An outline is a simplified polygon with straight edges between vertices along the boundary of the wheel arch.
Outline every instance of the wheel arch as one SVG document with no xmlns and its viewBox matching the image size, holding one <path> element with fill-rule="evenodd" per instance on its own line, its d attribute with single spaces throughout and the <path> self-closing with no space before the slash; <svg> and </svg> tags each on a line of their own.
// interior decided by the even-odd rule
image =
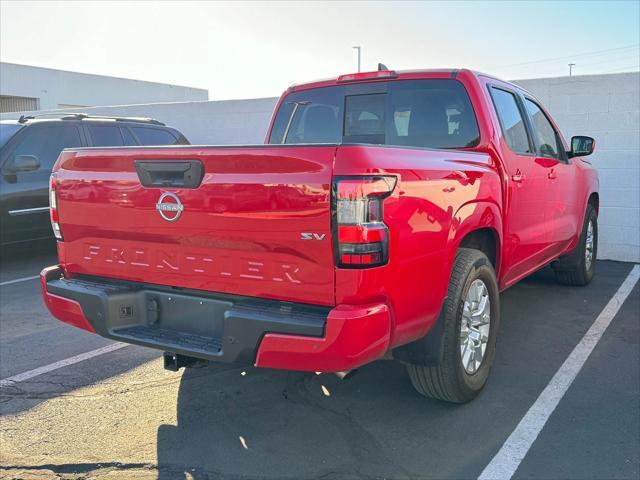
<svg viewBox="0 0 640 480">
<path fill-rule="evenodd" d="M 471 202 L 460 207 L 454 216 L 448 239 L 448 270 L 451 274 L 454 265 L 456 254 L 460 248 L 471 248 L 481 251 L 486 254 L 492 264 L 497 278 L 499 269 L 502 247 L 502 220 L 498 206 L 490 202 Z M 444 327 L 440 314 L 438 319 L 425 336 L 405 345 L 393 349 L 393 357 L 401 361 L 425 365 L 436 365 L 440 364 L 442 357 Z M 444 306 L 444 298 L 440 308 Z"/>
<path fill-rule="evenodd" d="M 461 248 L 472 248 L 481 251 L 486 254 L 493 266 L 497 276 L 500 270 L 503 238 L 502 239 L 503 226 L 501 213 L 497 205 L 490 202 L 473 202 L 466 204 L 459 208 L 454 217 L 449 236 L 450 253 L 449 265 L 452 266 L 457 251 Z"/>
<path fill-rule="evenodd" d="M 472 231 L 466 234 L 461 240 L 458 249 L 463 248 L 469 248 L 481 251 L 486 255 L 492 264 L 495 270 L 497 266 L 497 262 L 499 253 L 498 239 L 496 230 L 492 228 L 484 227 Z"/>
<path fill-rule="evenodd" d="M 599 193 L 597 192 L 592 192 L 589 196 L 587 201 L 587 205 L 591 205 L 595 208 L 596 214 L 599 214 Z"/>
</svg>

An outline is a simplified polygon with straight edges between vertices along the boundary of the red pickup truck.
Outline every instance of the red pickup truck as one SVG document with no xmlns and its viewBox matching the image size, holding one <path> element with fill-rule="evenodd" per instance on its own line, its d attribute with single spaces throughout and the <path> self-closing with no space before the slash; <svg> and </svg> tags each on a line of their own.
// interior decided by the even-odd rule
<svg viewBox="0 0 640 480">
<path fill-rule="evenodd" d="M 58 242 L 59 264 L 45 269 L 40 276 L 46 306 L 56 318 L 108 338 L 164 350 L 166 368 L 177 369 L 200 360 L 244 363 L 266 368 L 345 373 L 377 359 L 390 358 L 406 363 L 413 385 L 423 395 L 460 403 L 474 398 L 486 382 L 494 357 L 500 318 L 499 292 L 540 268 L 552 264 L 560 283 L 586 285 L 593 276 L 597 245 L 598 180 L 596 172 L 583 157 L 593 152 L 594 139 L 574 136 L 569 146 L 540 102 L 518 86 L 470 70 L 392 71 L 382 68 L 378 71 L 345 75 L 333 79 L 293 86 L 284 93 L 274 114 L 264 146 L 185 146 L 75 149 L 62 151 L 54 169 L 50 187 L 51 219 Z"/>
</svg>

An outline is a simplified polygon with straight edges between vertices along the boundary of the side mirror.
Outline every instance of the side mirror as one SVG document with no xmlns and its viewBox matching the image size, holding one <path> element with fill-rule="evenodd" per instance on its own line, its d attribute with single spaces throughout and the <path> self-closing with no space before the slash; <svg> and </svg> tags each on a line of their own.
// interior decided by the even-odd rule
<svg viewBox="0 0 640 480">
<path fill-rule="evenodd" d="M 586 156 L 592 154 L 595 148 L 595 141 L 592 137 L 584 136 L 573 136 L 571 140 L 571 151 L 567 153 L 569 157 Z"/>
<path fill-rule="evenodd" d="M 28 172 L 38 170 L 40 167 L 40 163 L 37 157 L 33 155 L 16 155 L 9 164 L 9 170 L 14 173 L 21 172 Z"/>
</svg>

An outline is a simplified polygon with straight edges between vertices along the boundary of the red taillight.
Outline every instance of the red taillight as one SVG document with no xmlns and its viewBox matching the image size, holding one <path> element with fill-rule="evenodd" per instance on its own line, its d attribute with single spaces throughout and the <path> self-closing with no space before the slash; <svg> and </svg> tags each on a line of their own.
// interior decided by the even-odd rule
<svg viewBox="0 0 640 480">
<path fill-rule="evenodd" d="M 335 225 L 337 231 L 335 241 L 337 267 L 358 268 L 378 266 L 386 264 L 388 257 L 388 229 L 383 220 L 383 200 L 390 195 L 395 187 L 396 177 L 380 176 L 375 177 L 349 177 L 337 178 L 333 185 L 333 198 Z"/>
<path fill-rule="evenodd" d="M 62 235 L 59 223 L 59 219 L 57 202 L 56 179 L 53 174 L 50 178 L 49 198 L 50 206 L 50 218 L 53 231 L 54 235 L 58 240 L 63 240 Z"/>
<path fill-rule="evenodd" d="M 352 82 L 370 79 L 385 79 L 398 77 L 397 76 L 396 72 L 391 70 L 383 70 L 379 71 L 367 72 L 362 72 L 342 75 L 338 77 L 337 82 L 339 83 Z"/>
</svg>

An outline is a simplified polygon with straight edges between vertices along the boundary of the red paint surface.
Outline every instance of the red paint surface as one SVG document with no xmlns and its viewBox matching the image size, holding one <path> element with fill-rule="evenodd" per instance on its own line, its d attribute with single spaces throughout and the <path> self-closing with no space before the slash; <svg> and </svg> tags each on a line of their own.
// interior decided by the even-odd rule
<svg viewBox="0 0 640 480">
<path fill-rule="evenodd" d="M 59 267 L 46 267 L 40 274 L 40 279 L 43 298 L 46 306 L 50 313 L 56 318 L 64 322 L 74 326 L 91 332 L 95 332 L 85 316 L 78 302 L 49 293 L 46 288 L 46 282 L 47 274 L 53 270 L 59 270 Z"/>
<path fill-rule="evenodd" d="M 275 334 L 266 334 L 262 341 L 256 359 L 256 366 L 271 368 L 331 372 L 350 370 L 370 362 L 382 356 L 388 350 L 390 337 L 390 314 L 388 306 L 384 304 L 357 306 L 341 306 L 333 309 L 327 319 L 325 338 L 320 338 Z"/>
</svg>

